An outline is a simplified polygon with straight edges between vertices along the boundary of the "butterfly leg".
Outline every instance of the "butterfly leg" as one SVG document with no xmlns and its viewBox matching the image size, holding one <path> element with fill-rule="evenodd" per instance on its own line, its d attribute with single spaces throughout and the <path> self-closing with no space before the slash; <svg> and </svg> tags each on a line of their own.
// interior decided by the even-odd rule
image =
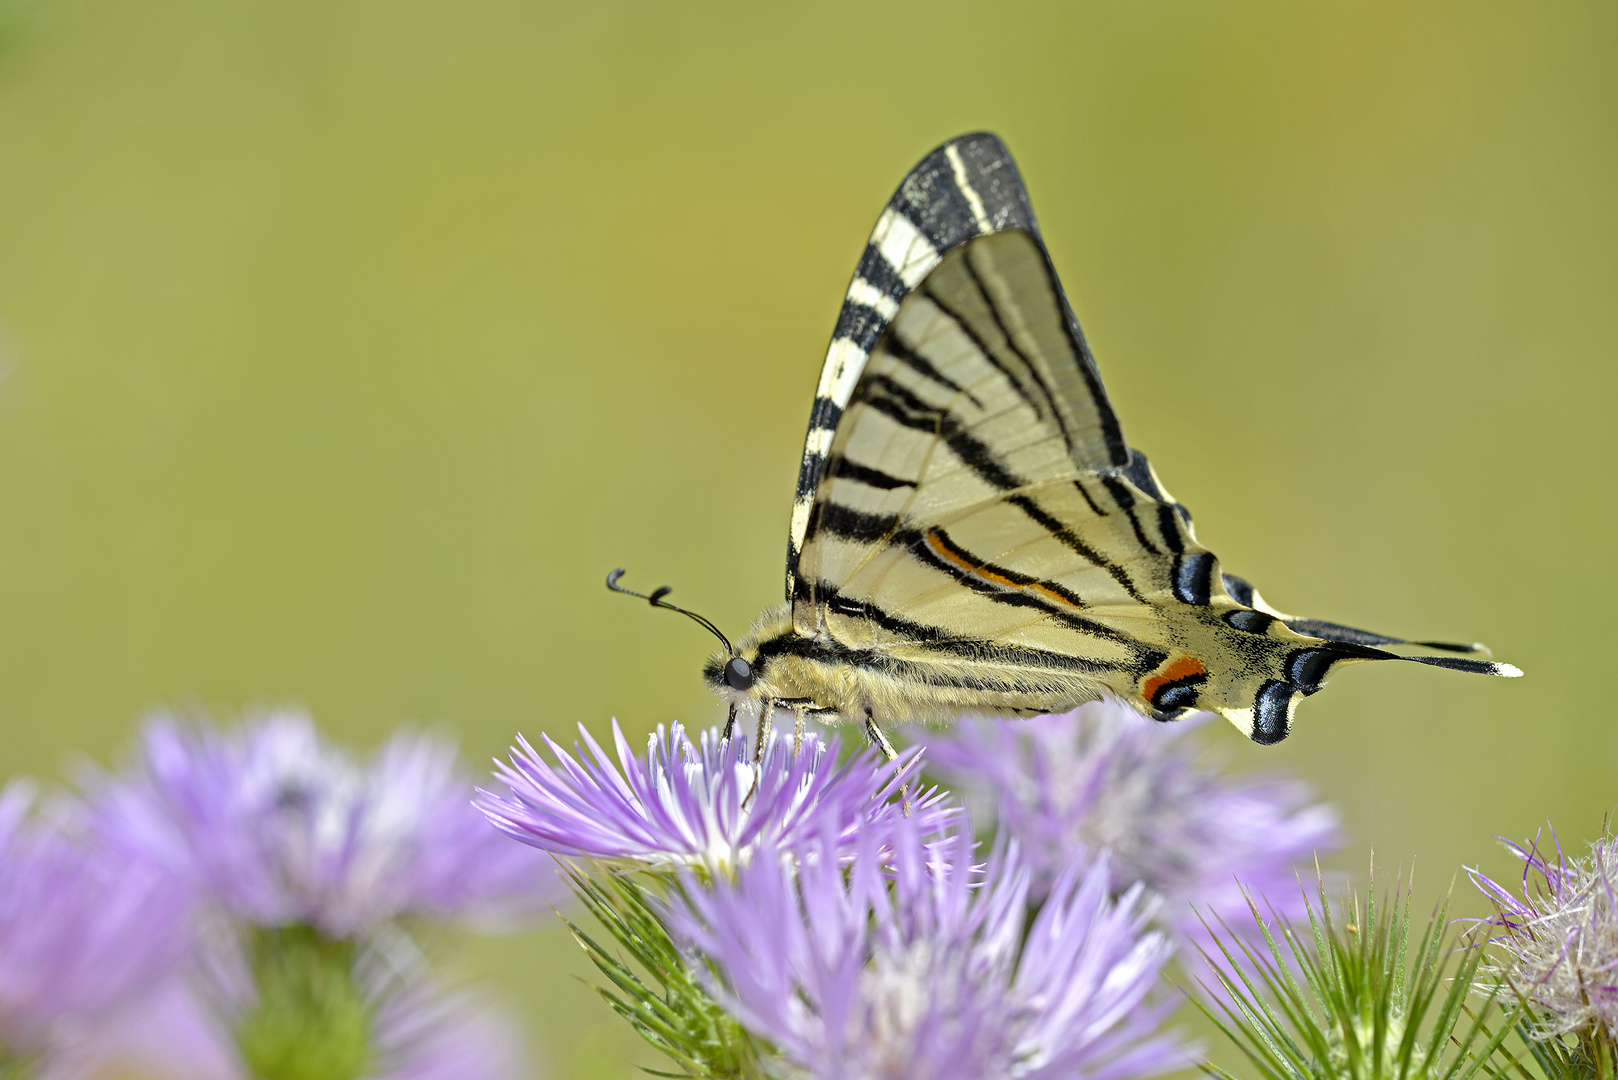
<svg viewBox="0 0 1618 1080">
<path fill-rule="evenodd" d="M 800 749 L 804 731 L 806 707 L 799 704 L 794 710 L 796 715 L 793 749 L 793 755 L 796 759 Z"/>
<path fill-rule="evenodd" d="M 770 722 L 773 709 L 773 701 L 765 700 L 762 704 L 757 731 L 754 758 L 754 777 L 747 794 L 742 801 L 742 807 L 747 806 L 757 790 L 761 770 L 762 752 L 765 739 L 770 729 Z"/>
<path fill-rule="evenodd" d="M 737 713 L 737 705 L 733 702 L 730 706 L 727 721 L 721 738 L 723 742 L 728 742 L 733 738 Z"/>
<path fill-rule="evenodd" d="M 897 762 L 898 755 L 891 743 L 876 724 L 871 710 L 868 706 L 865 711 L 865 733 L 872 744 L 883 753 L 890 763 Z M 900 790 L 902 811 L 905 817 L 910 817 L 909 784 L 901 784 Z"/>
<path fill-rule="evenodd" d="M 759 717 L 754 752 L 754 765 L 760 765 L 762 758 L 762 754 L 765 740 L 771 728 L 771 724 L 774 702 L 767 699 L 763 703 Z"/>
</svg>

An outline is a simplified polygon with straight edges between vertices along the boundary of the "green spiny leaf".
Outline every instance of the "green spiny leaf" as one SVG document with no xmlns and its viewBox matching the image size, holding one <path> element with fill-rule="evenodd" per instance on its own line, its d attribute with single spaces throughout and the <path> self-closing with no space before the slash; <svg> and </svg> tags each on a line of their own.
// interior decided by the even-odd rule
<svg viewBox="0 0 1618 1080">
<path fill-rule="evenodd" d="M 1516 1015 L 1491 1031 L 1486 1018 L 1500 1008 L 1490 987 L 1476 987 L 1480 950 L 1472 946 L 1453 952 L 1446 949 L 1447 896 L 1426 925 L 1412 936 L 1409 890 L 1398 888 L 1390 904 L 1379 903 L 1373 889 L 1333 906 L 1322 883 L 1316 900 L 1306 901 L 1307 933 L 1282 918 L 1264 919 L 1250 896 L 1249 905 L 1266 948 L 1258 950 L 1224 923 L 1208 927 L 1229 974 L 1206 953 L 1222 993 L 1198 1005 L 1265 1080 L 1473 1080 L 1481 1073 L 1492 1080 L 1503 1080 L 1512 1066 L 1500 1049 Z M 1225 1071 L 1206 1063 L 1205 1071 L 1224 1080 L 1233 1080 Z M 1600 1077 L 1553 1076 L 1545 1080 L 1607 1080 Z M 1468 1009 L 1469 996 L 1485 998 L 1477 1010 Z"/>
<path fill-rule="evenodd" d="M 674 1062 L 683 1072 L 651 1075 L 708 1077 L 718 1080 L 756 1080 L 763 1076 L 759 1061 L 765 1049 L 703 989 L 698 973 L 691 970 L 662 921 L 663 895 L 620 870 L 601 867 L 597 879 L 570 865 L 563 865 L 574 892 L 634 967 L 570 920 L 568 926 L 590 960 L 615 989 L 596 987 L 603 999 L 645 1039 Z M 669 879 L 660 879 L 663 888 L 677 888 Z"/>
</svg>

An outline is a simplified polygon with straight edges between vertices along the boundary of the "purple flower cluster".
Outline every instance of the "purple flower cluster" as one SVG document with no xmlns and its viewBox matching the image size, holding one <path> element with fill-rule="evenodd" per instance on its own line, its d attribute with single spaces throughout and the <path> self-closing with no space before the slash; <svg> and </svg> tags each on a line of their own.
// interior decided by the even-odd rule
<svg viewBox="0 0 1618 1080">
<path fill-rule="evenodd" d="M 398 735 L 368 761 L 358 761 L 322 739 L 306 717 L 283 712 L 228 733 L 163 717 L 147 725 L 134 766 L 120 774 L 88 776 L 84 799 L 63 799 L 36 810 L 28 790 L 14 785 L 0 797 L 0 1073 L 48 1078 L 131 1072 L 188 1080 L 249 1080 L 273 1057 L 300 1075 L 351 1075 L 341 1069 L 309 1072 L 309 1062 L 342 1061 L 378 1080 L 506 1077 L 521 1073 L 517 1041 L 499 1015 L 459 994 L 443 992 L 412 934 L 416 926 L 528 915 L 562 892 L 553 864 L 503 838 L 471 805 L 472 781 L 459 768 L 453 745 L 420 735 Z M 309 1014 L 310 1030 L 295 1029 L 306 988 L 334 988 L 354 1019 L 320 1036 L 324 1016 Z"/>
<path fill-rule="evenodd" d="M 1474 883 L 1496 905 L 1497 915 L 1487 922 L 1505 959 L 1493 969 L 1534 1006 L 1533 1020 L 1537 1036 L 1547 1039 L 1565 1035 L 1614 1042 L 1618 1039 L 1618 890 L 1618 838 L 1610 834 L 1591 844 L 1587 856 L 1568 857 L 1553 836 L 1550 851 L 1542 849 L 1538 839 L 1524 844 L 1502 841 L 1524 863 L 1520 896 L 1474 869 L 1467 870 Z"/>
<path fill-rule="evenodd" d="M 306 924 L 337 938 L 365 933 L 388 920 L 413 917 L 448 921 L 521 914 L 560 894 L 553 868 L 505 842 L 470 805 L 471 779 L 460 771 L 454 746 L 429 736 L 407 733 L 394 736 L 369 763 L 358 762 L 322 739 L 307 716 L 281 712 L 227 733 L 165 717 L 148 724 L 136 769 L 104 786 L 99 803 L 101 828 L 121 847 L 171 869 L 205 898 L 238 918 L 260 925 Z"/>
<path fill-rule="evenodd" d="M 616 762 L 582 726 L 577 758 L 547 737 L 541 737 L 556 764 L 550 764 L 524 739 L 513 750 L 510 765 L 500 764 L 498 775 L 510 789 L 509 795 L 480 791 L 477 805 L 499 829 L 525 843 L 559 855 L 617 862 L 655 869 L 694 867 L 725 875 L 751 862 L 757 850 L 827 850 L 842 859 L 862 837 L 882 836 L 903 816 L 936 833 L 958 812 L 936 791 L 923 792 L 903 806 L 892 797 L 917 773 L 917 755 L 909 754 L 898 766 L 878 765 L 869 751 L 838 764 L 837 744 L 808 735 L 795 753 L 792 740 L 772 732 L 755 767 L 741 741 L 723 741 L 716 730 L 704 731 L 694 743 L 679 723 L 649 737 L 645 760 L 637 758 L 614 720 L 613 735 Z"/>
<path fill-rule="evenodd" d="M 1147 927 L 1152 905 L 1137 886 L 1115 901 L 1109 893 L 1106 857 L 1071 867 L 1053 882 L 1037 915 L 1028 923 L 1028 871 L 1014 851 L 1002 852 L 983 867 L 974 866 L 972 840 L 961 832 L 930 845 L 915 827 L 901 820 L 889 833 L 885 852 L 872 840 L 861 841 L 846 872 L 829 844 L 784 858 L 763 858 L 707 889 L 689 879 L 672 927 L 711 968 L 715 998 L 778 1053 L 770 1071 L 827 1080 L 970 1080 L 983 1077 L 1102 1080 L 1153 1075 L 1185 1066 L 1188 1053 L 1158 1030 L 1169 1002 L 1150 1000 L 1171 946 Z"/>
<path fill-rule="evenodd" d="M 514 1076 L 521 1058 L 509 1025 L 484 1005 L 443 989 L 413 935 L 421 924 L 477 923 L 531 916 L 562 892 L 555 857 L 654 872 L 668 896 L 647 910 L 667 924 L 666 955 L 741 1024 L 771 1075 L 928 1080 L 987 1076 L 1134 1080 L 1186 1066 L 1190 1053 L 1162 1028 L 1171 1006 L 1160 973 L 1200 911 L 1240 915 L 1239 880 L 1284 909 L 1294 860 L 1336 840 L 1335 817 L 1295 782 L 1229 779 L 1202 761 L 1179 729 L 1162 729 L 1110 705 L 1024 723 L 971 722 L 929 742 L 928 761 L 998 821 L 999 840 L 980 858 L 965 809 L 947 792 L 921 788 L 919 748 L 886 763 L 867 750 L 841 757 L 836 739 L 771 736 L 755 757 L 743 741 L 661 726 L 638 755 L 614 722 L 610 749 L 584 732 L 571 752 L 549 738 L 519 744 L 495 774 L 504 786 L 474 791 L 446 742 L 402 733 L 366 760 L 329 745 L 302 714 L 277 713 L 228 732 L 163 716 L 149 724 L 130 768 L 89 778 L 86 798 L 42 817 L 22 788 L 0 795 L 0 1072 L 21 1063 L 43 1080 L 113 1067 L 183 1080 L 234 1080 L 286 1074 L 425 1080 Z"/>
<path fill-rule="evenodd" d="M 811 737 L 797 754 L 785 737 L 771 736 L 755 765 L 745 747 L 709 730 L 692 740 L 679 725 L 653 734 L 644 757 L 637 757 L 615 725 L 611 755 L 585 732 L 574 755 L 546 738 L 549 762 L 524 741 L 499 773 L 511 794 L 481 793 L 478 804 L 499 829 L 554 854 L 661 872 L 674 886 L 667 927 L 715 998 L 764 1046 L 770 1075 L 852 1078 L 1080 1077 L 1084 1080 L 1131 1080 L 1186 1065 L 1188 1052 L 1160 1029 L 1171 1000 L 1160 996 L 1160 970 L 1173 950 L 1166 935 L 1148 927 L 1159 902 L 1142 885 L 1117 890 L 1108 854 L 1097 849 L 1041 877 L 1038 898 L 1031 897 L 1031 880 L 1053 868 L 1052 856 L 1029 860 L 1011 843 L 979 866 L 968 822 L 958 806 L 934 789 L 907 800 L 899 792 L 915 785 L 920 756 L 911 750 L 896 767 L 862 752 L 839 764 L 836 743 Z"/>
<path fill-rule="evenodd" d="M 43 1075 L 73 1072 L 72 1066 L 90 1055 L 94 1032 L 173 969 L 183 956 L 183 901 L 175 882 L 161 870 L 104 848 L 83 827 L 83 808 L 64 799 L 42 807 L 27 784 L 13 783 L 0 794 L 0 1074 L 20 1060 L 36 1061 Z"/>
<path fill-rule="evenodd" d="M 925 746 L 929 768 L 950 781 L 975 811 L 1017 842 L 1028 862 L 1036 898 L 1045 894 L 1078 854 L 1107 852 L 1114 894 L 1139 883 L 1163 897 L 1162 921 L 1185 940 L 1203 939 L 1201 916 L 1243 927 L 1251 921 L 1243 891 L 1263 896 L 1280 916 L 1301 914 L 1302 895 L 1295 876 L 1298 865 L 1341 844 L 1335 809 L 1312 801 L 1310 789 L 1300 781 L 1272 776 L 1232 778 L 1207 760 L 1192 733 L 1209 719 L 1206 714 L 1170 725 L 1155 723 L 1117 702 L 1096 702 L 1069 713 L 1019 721 L 965 720 L 946 732 L 914 731 Z"/>
</svg>

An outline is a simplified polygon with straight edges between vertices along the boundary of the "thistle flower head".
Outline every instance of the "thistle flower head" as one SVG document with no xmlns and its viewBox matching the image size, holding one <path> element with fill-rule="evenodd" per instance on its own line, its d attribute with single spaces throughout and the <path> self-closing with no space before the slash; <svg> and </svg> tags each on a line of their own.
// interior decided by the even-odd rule
<svg viewBox="0 0 1618 1080">
<path fill-rule="evenodd" d="M 956 783 L 975 812 L 981 806 L 1025 852 L 1036 897 L 1045 893 L 1077 852 L 1106 850 L 1115 894 L 1139 881 L 1165 898 L 1164 920 L 1182 934 L 1197 937 L 1202 926 L 1193 909 L 1238 921 L 1248 908 L 1236 880 L 1280 905 L 1284 914 L 1299 909 L 1294 863 L 1340 844 L 1336 812 L 1329 806 L 1311 802 L 1309 787 L 1298 781 L 1275 777 L 1232 778 L 1208 761 L 1190 734 L 1208 720 L 1207 714 L 1170 725 L 1156 724 L 1118 702 L 1089 703 L 1070 713 L 1020 721 L 966 720 L 945 733 L 922 732 L 929 768 Z"/>
<path fill-rule="evenodd" d="M 1498 914 L 1488 922 L 1504 961 L 1493 968 L 1535 1007 L 1534 1033 L 1542 1038 L 1566 1035 L 1618 1041 L 1618 838 L 1610 834 L 1591 844 L 1585 857 L 1568 857 L 1553 834 L 1547 849 L 1538 838 L 1524 844 L 1502 841 L 1524 863 L 1520 896 L 1471 867 L 1467 871 L 1476 886 L 1496 905 Z"/>
<path fill-rule="evenodd" d="M 406 734 L 395 736 L 368 762 L 359 762 L 321 738 L 307 716 L 283 711 L 227 734 L 161 716 L 146 726 L 137 764 L 126 776 L 102 784 L 97 813 L 103 830 L 121 846 L 170 867 L 202 894 L 246 922 L 267 926 L 304 924 L 336 939 L 363 933 L 385 920 L 411 915 L 448 919 L 509 914 L 537 906 L 560 890 L 553 868 L 508 843 L 470 806 L 471 780 L 460 771 L 453 746 L 430 736 Z"/>
<path fill-rule="evenodd" d="M 836 743 L 808 735 L 796 753 L 791 739 L 772 732 L 755 766 L 740 743 L 722 740 L 716 728 L 704 731 L 694 743 L 679 723 L 650 735 L 645 759 L 637 758 L 614 720 L 612 756 L 581 726 L 576 758 L 547 736 L 541 737 L 555 764 L 550 764 L 524 739 L 497 771 L 511 793 L 479 792 L 478 806 L 497 827 L 524 843 L 561 855 L 631 863 L 654 868 L 697 867 L 723 874 L 750 862 L 759 848 L 788 849 L 811 845 L 845 855 L 861 837 L 883 837 L 905 813 L 893 796 L 917 772 L 914 753 L 896 769 L 865 752 L 839 764 Z M 933 790 L 910 800 L 909 815 L 920 827 L 937 832 L 955 811 Z"/>
<path fill-rule="evenodd" d="M 158 869 L 100 847 L 82 830 L 78 806 L 64 803 L 49 808 L 56 816 L 37 814 L 32 790 L 15 782 L 0 793 L 0 1072 L 8 1076 L 8 1054 L 36 1055 L 65 1051 L 90 1034 L 99 1019 L 155 984 L 184 955 L 186 905 L 173 880 Z"/>
<path fill-rule="evenodd" d="M 948 1080 L 985 1077 L 1123 1079 L 1165 1072 L 1186 1063 L 1185 1052 L 1158 1031 L 1164 1008 L 1149 999 L 1171 946 L 1146 926 L 1151 908 L 1138 887 L 1112 900 L 1105 857 L 1071 868 L 1056 879 L 1039 914 L 1027 925 L 1028 874 L 1013 851 L 1002 852 L 986 868 L 974 867 L 972 841 L 962 834 L 932 844 L 907 822 L 893 830 L 886 852 L 863 840 L 846 870 L 829 851 L 795 853 L 793 858 L 757 858 L 734 877 L 705 889 L 690 878 L 670 917 L 672 931 L 698 954 L 717 999 L 778 1055 L 771 1073 L 818 1078 Z"/>
</svg>

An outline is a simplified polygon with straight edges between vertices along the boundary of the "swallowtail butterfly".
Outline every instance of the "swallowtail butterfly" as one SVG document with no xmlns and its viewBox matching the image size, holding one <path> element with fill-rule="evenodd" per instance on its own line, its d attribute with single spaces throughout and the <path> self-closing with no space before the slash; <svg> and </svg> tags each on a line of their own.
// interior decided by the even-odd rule
<svg viewBox="0 0 1618 1080">
<path fill-rule="evenodd" d="M 1463 656 L 1401 655 L 1397 647 L 1486 656 L 1483 646 L 1414 642 L 1279 612 L 1197 542 L 1188 510 L 1169 495 L 1142 453 L 1129 447 L 1042 241 L 1018 168 L 997 136 L 980 132 L 955 139 L 931 152 L 906 176 L 878 220 L 847 291 L 814 399 L 791 519 L 784 604 L 765 612 L 743 640 L 707 660 L 704 677 L 736 714 L 756 714 L 761 736 L 775 709 L 832 722 L 856 722 L 891 755 L 882 726 L 903 722 L 945 722 L 966 713 L 1013 716 L 1052 713 L 1110 694 L 1161 721 L 1198 709 L 1216 711 L 1259 744 L 1286 737 L 1297 705 L 1342 664 L 1399 659 L 1475 673 L 1517 676 L 1516 667 Z"/>
</svg>

